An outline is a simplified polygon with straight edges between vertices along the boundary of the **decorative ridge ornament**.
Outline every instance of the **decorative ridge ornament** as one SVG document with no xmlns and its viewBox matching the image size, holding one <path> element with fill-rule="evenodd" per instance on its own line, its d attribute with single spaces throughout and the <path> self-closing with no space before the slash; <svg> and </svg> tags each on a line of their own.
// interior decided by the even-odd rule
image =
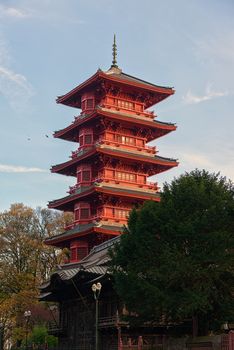
<svg viewBox="0 0 234 350">
<path fill-rule="evenodd" d="M 121 74 L 122 72 L 122 70 L 118 67 L 117 62 L 117 49 L 116 40 L 116 36 L 114 33 L 114 39 L 112 47 L 113 47 L 112 50 L 112 58 L 113 56 L 112 64 L 108 71 L 104 72 L 107 74 Z"/>
<path fill-rule="evenodd" d="M 114 33 L 114 39 L 113 44 L 112 48 L 113 46 L 112 52 L 113 58 L 111 67 L 113 67 L 118 68 L 117 61 L 117 49 L 116 40 L 116 36 Z"/>
</svg>

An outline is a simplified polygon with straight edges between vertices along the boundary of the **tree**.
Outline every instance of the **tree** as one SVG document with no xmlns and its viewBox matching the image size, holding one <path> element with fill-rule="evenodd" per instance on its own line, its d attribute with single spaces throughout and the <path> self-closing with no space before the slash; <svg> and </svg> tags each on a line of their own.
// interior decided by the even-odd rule
<svg viewBox="0 0 234 350">
<path fill-rule="evenodd" d="M 36 346 L 36 348 L 41 348 L 41 346 L 43 346 L 49 348 L 54 348 L 56 347 L 58 343 L 58 339 L 54 336 L 48 334 L 48 331 L 45 326 L 35 326 L 32 331 L 32 332 L 29 337 L 29 344 Z"/>
<path fill-rule="evenodd" d="M 128 310 L 139 316 L 135 318 L 141 321 L 159 322 L 163 320 L 168 324 L 175 322 L 182 322 L 187 319 L 193 319 L 193 335 L 197 333 L 196 325 L 199 320 L 199 331 L 204 333 L 208 328 L 214 328 L 232 318 L 234 309 L 233 294 L 234 276 L 233 272 L 234 214 L 234 184 L 217 174 L 210 174 L 204 170 L 203 171 L 195 170 L 190 173 L 186 173 L 168 184 L 164 185 L 160 203 L 146 202 L 140 210 L 132 210 L 127 227 L 120 241 L 111 252 L 112 262 L 111 267 L 114 277 L 115 288 L 126 305 Z"/>
<path fill-rule="evenodd" d="M 47 246 L 43 243 L 44 239 L 53 235 L 63 232 L 65 224 L 69 223 L 71 218 L 69 214 L 63 214 L 47 209 L 38 208 L 35 210 L 20 203 L 11 204 L 10 210 L 0 213 L 0 310 L 0 322 L 6 329 L 13 325 L 20 327 L 23 325 L 23 313 L 32 305 L 38 302 L 38 287 L 49 275 L 56 265 L 60 263 L 63 258 L 63 253 L 55 248 Z"/>
</svg>

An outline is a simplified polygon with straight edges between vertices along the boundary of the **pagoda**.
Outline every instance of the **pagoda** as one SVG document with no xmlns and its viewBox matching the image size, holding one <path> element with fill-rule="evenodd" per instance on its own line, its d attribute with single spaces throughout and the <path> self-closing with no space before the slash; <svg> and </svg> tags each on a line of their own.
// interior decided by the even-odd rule
<svg viewBox="0 0 234 350">
<path fill-rule="evenodd" d="M 57 97 L 57 103 L 76 108 L 81 109 L 81 112 L 70 125 L 54 133 L 54 137 L 75 143 L 78 147 L 72 153 L 69 160 L 61 164 L 53 166 L 51 172 L 75 177 L 75 185 L 70 187 L 67 196 L 50 202 L 49 208 L 72 212 L 74 216 L 73 223 L 67 226 L 62 234 L 47 239 L 46 244 L 69 249 L 70 253 L 69 263 L 76 263 L 83 259 L 93 247 L 121 233 L 132 208 L 140 205 L 146 200 L 160 201 L 158 183 L 147 182 L 147 177 L 156 175 L 178 165 L 177 160 L 159 156 L 157 148 L 148 145 L 148 143 L 176 129 L 174 124 L 157 121 L 155 114 L 147 109 L 174 94 L 173 88 L 155 85 L 122 72 L 117 63 L 116 58 L 117 50 L 114 36 L 112 65 L 108 71 L 98 70 L 94 75 L 64 95 Z"/>
</svg>

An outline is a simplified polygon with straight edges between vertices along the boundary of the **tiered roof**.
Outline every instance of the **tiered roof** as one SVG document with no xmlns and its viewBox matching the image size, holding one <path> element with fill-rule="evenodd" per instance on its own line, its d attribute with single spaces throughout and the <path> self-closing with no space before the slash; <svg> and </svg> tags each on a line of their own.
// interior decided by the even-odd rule
<svg viewBox="0 0 234 350">
<path fill-rule="evenodd" d="M 147 108 L 161 101 L 171 95 L 176 91 L 171 87 L 165 87 L 156 85 L 127 74 L 122 72 L 122 70 L 117 67 L 111 67 L 106 73 L 100 69 L 92 76 L 84 82 L 73 89 L 64 95 L 58 97 L 56 101 L 59 103 L 72 107 L 81 108 L 81 96 L 84 91 L 90 86 L 95 87 L 104 81 L 121 85 L 121 87 L 131 87 L 133 92 L 135 88 L 139 93 L 139 90 L 143 92 L 150 92 L 152 95 L 152 100 L 147 103 L 146 106 Z"/>
</svg>

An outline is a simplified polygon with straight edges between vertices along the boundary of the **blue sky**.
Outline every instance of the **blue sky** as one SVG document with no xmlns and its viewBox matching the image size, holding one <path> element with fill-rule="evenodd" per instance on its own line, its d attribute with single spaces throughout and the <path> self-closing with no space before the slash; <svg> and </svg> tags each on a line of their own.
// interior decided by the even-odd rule
<svg viewBox="0 0 234 350">
<path fill-rule="evenodd" d="M 54 103 L 56 96 L 64 94 L 90 76 L 99 68 L 106 70 L 110 67 L 113 33 L 117 34 L 118 54 L 118 65 L 127 73 L 159 85 L 174 86 L 176 91 L 175 95 L 158 104 L 154 108 L 159 120 L 174 122 L 178 125 L 178 130 L 156 141 L 160 155 L 179 159 L 180 163 L 179 167 L 162 174 L 155 179 L 161 184 L 165 181 L 171 181 L 175 176 L 195 168 L 204 168 L 213 172 L 219 172 L 234 180 L 234 122 L 233 113 L 234 91 L 234 4 L 233 0 L 143 0 L 16 0 L 8 1 L 0 0 L 0 116 L 1 120 L 0 137 L 1 148 L 0 159 L 0 211 L 8 209 L 11 203 L 20 202 L 33 207 L 46 205 L 48 201 L 65 196 L 68 186 L 74 184 L 74 178 L 49 173 L 50 166 L 67 160 L 72 150 L 76 148 L 76 144 L 52 138 L 52 132 L 68 125 L 80 111 Z"/>
</svg>

